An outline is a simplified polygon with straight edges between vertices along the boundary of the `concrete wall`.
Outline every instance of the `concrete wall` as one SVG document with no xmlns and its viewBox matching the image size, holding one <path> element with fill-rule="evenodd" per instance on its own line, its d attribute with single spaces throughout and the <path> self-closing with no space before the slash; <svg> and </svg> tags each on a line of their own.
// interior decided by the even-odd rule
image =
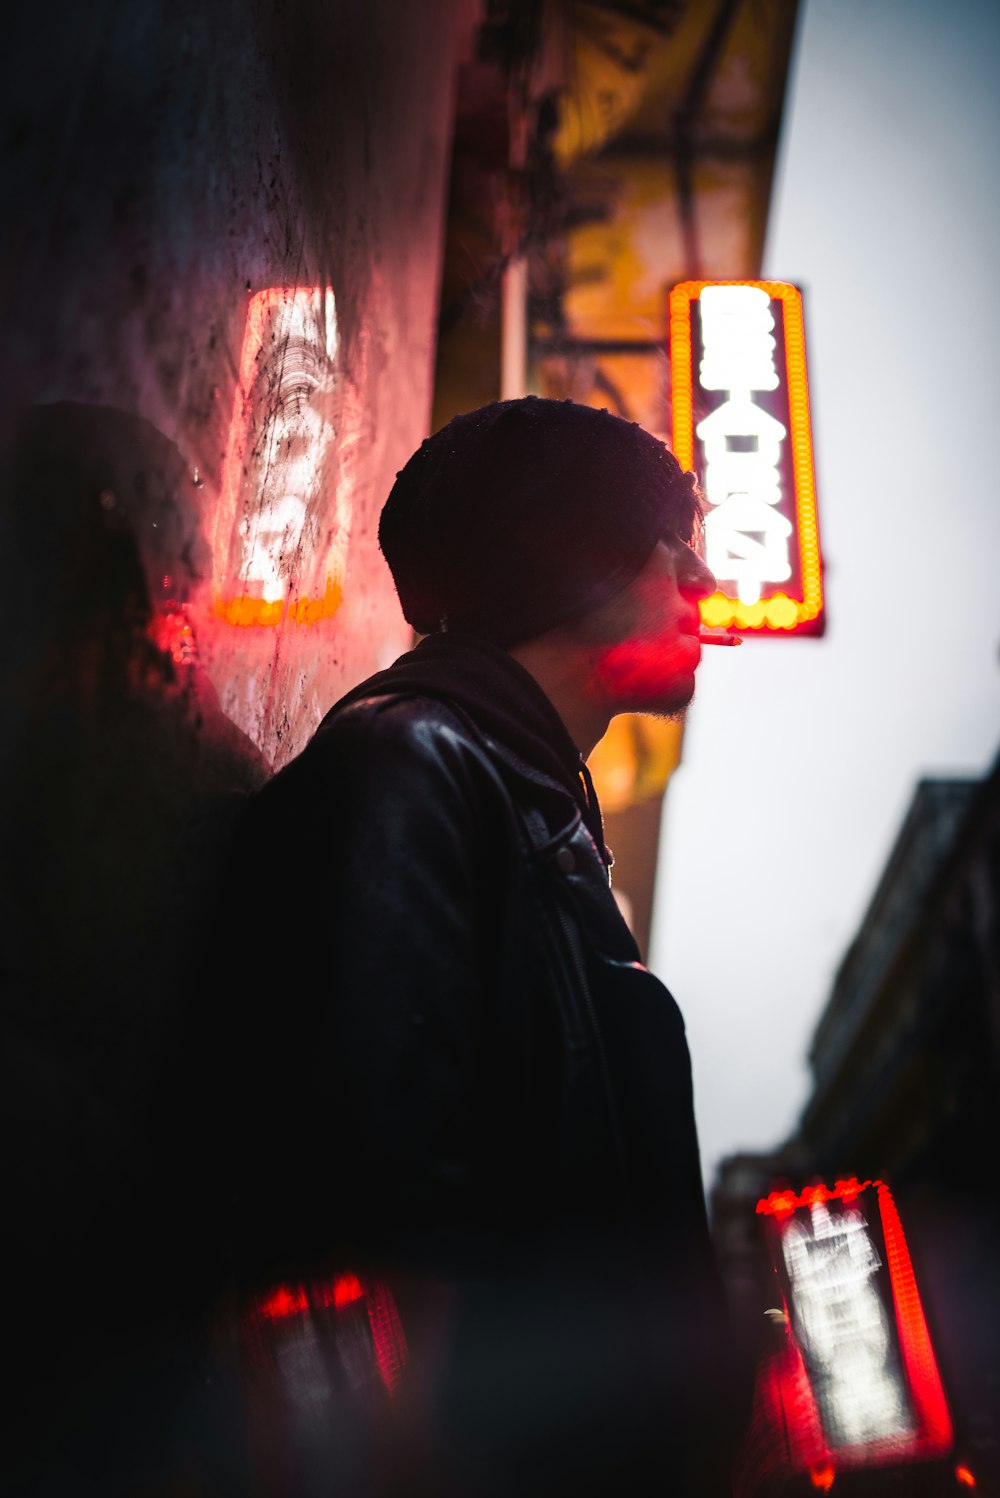
<svg viewBox="0 0 1000 1498">
<path fill-rule="evenodd" d="M 154 610 L 178 596 L 191 616 L 197 652 L 227 712 L 271 763 L 293 754 L 340 690 L 396 650 L 407 639 L 373 538 L 378 510 L 391 478 L 427 428 L 459 6 L 446 0 L 417 4 L 216 0 L 212 5 L 111 2 L 93 6 L 55 5 L 22 20 L 15 66 L 7 65 L 9 173 L 5 194 L 4 440 L 37 405 L 64 400 L 109 408 L 151 424 L 176 449 L 182 466 L 170 505 L 208 550 L 171 559 L 157 537 L 141 493 L 114 494 L 149 572 Z M 324 328 L 267 318 L 255 391 L 238 391 L 241 350 L 253 296 L 273 288 L 332 289 Z M 255 591 L 243 576 L 257 545 L 257 595 L 262 571 L 275 573 L 287 602 L 316 595 L 324 607 L 274 614 L 268 624 L 223 623 L 216 605 Z M 278 488 L 290 482 L 308 515 L 285 512 L 284 536 L 255 535 L 255 511 L 282 443 L 301 449 L 288 460 L 299 473 L 272 473 L 264 520 L 282 530 Z M 253 465 L 223 515 L 227 447 L 234 472 Z M 304 375 L 283 343 L 315 343 Z M 45 573 L 46 557 L 22 558 L 35 574 Z M 333 561 L 336 586 L 328 593 L 325 564 Z M 157 436 L 133 428 L 138 445 Z"/>
<path fill-rule="evenodd" d="M 192 954 L 214 887 L 234 798 L 298 750 L 341 691 L 404 649 L 409 637 L 375 541 L 378 512 L 395 473 L 428 429 L 455 65 L 475 8 L 458 0 L 196 0 L 105 0 L 56 4 L 21 8 L 5 43 L 0 460 L 0 702 L 0 815 L 5 1137 L 17 1141 L 7 1187 L 21 1205 L 12 1239 L 23 1273 L 91 1278 L 87 1305 L 128 1303 L 104 1276 L 162 1259 L 165 1212 L 149 1182 L 149 1127 L 163 1124 L 163 1080 L 184 1114 L 184 1067 L 197 1050 L 204 979 Z M 245 926 L 228 939 L 253 942 L 276 869 L 246 869 Z"/>
</svg>

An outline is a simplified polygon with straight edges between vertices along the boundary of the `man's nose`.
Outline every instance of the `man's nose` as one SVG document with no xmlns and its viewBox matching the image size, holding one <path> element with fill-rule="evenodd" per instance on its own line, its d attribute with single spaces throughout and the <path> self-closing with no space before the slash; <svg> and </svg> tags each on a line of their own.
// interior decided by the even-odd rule
<svg viewBox="0 0 1000 1498">
<path fill-rule="evenodd" d="M 695 551 L 690 551 L 685 560 L 686 566 L 682 569 L 679 581 L 679 586 L 684 595 L 698 600 L 708 597 L 717 590 L 717 582 L 715 576 L 704 560 Z"/>
</svg>

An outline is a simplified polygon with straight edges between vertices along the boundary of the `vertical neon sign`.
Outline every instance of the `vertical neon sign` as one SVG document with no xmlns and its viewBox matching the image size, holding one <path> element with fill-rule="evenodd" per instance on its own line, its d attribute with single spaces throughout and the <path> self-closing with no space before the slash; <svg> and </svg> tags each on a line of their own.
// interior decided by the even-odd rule
<svg viewBox="0 0 1000 1498">
<path fill-rule="evenodd" d="M 704 624 L 765 633 L 823 633 L 824 610 L 801 294 L 786 283 L 741 281 L 721 282 L 691 281 L 675 287 L 670 296 L 670 346 L 674 451 L 683 467 L 699 471 L 706 497 L 706 559 L 719 580 L 720 590 L 700 605 Z"/>
<path fill-rule="evenodd" d="M 775 1374 L 782 1387 L 771 1391 L 783 1413 L 792 1457 L 815 1472 L 898 1464 L 947 1456 L 953 1444 L 953 1427 L 906 1241 L 892 1195 L 883 1182 L 838 1181 L 832 1189 L 818 1184 L 800 1192 L 778 1191 L 757 1203 L 757 1213 L 770 1222 L 772 1252 L 789 1321 L 789 1347 Z"/>
<path fill-rule="evenodd" d="M 247 310 L 236 392 L 223 463 L 221 490 L 214 537 L 214 613 L 227 623 L 242 626 L 274 626 L 286 619 L 298 624 L 312 624 L 335 613 L 341 601 L 350 521 L 334 485 L 324 485 L 325 469 L 336 438 L 332 416 L 338 343 L 335 301 L 331 289 L 311 288 L 270 288 L 254 295 Z"/>
</svg>

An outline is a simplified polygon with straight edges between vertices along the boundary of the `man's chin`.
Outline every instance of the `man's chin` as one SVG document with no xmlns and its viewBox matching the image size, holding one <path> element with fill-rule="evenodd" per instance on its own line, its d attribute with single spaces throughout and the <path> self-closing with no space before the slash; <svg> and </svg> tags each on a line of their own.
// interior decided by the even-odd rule
<svg viewBox="0 0 1000 1498">
<path fill-rule="evenodd" d="M 683 717 L 695 694 L 693 674 L 690 684 L 685 687 L 678 685 L 668 693 L 651 693 L 647 699 L 637 701 L 635 705 L 622 710 L 644 715 L 679 722 Z"/>
<path fill-rule="evenodd" d="M 695 641 L 692 653 L 689 637 L 684 637 L 670 651 L 658 646 L 641 648 L 630 642 L 620 644 L 603 653 L 595 673 L 595 686 L 614 713 L 637 713 L 672 718 L 681 716 L 694 695 L 696 669 L 700 652 Z"/>
</svg>

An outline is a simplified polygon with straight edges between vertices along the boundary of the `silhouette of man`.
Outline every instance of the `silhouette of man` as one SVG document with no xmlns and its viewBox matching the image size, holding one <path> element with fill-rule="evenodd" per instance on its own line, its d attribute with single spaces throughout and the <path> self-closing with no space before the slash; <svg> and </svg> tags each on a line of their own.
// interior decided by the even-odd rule
<svg viewBox="0 0 1000 1498">
<path fill-rule="evenodd" d="M 304 752 L 267 785 L 250 810 L 234 869 L 267 869 L 267 936 L 253 941 L 253 975 L 233 1022 L 248 1044 L 232 1151 L 244 1164 L 235 1195 L 243 1283 L 259 1291 L 330 1265 L 375 1275 L 394 1292 L 410 1354 L 399 1390 L 396 1465 L 371 1482 L 393 1492 L 586 1494 L 720 1491 L 726 1341 L 703 1204 L 684 1023 L 672 996 L 645 968 L 609 889 L 611 862 L 586 758 L 617 712 L 680 713 L 692 697 L 700 654 L 698 604 L 715 583 L 699 552 L 699 488 L 662 444 L 634 424 L 586 407 L 528 397 L 460 415 L 427 441 L 402 469 L 382 513 L 379 536 L 406 618 L 424 640 L 335 705 Z"/>
</svg>

